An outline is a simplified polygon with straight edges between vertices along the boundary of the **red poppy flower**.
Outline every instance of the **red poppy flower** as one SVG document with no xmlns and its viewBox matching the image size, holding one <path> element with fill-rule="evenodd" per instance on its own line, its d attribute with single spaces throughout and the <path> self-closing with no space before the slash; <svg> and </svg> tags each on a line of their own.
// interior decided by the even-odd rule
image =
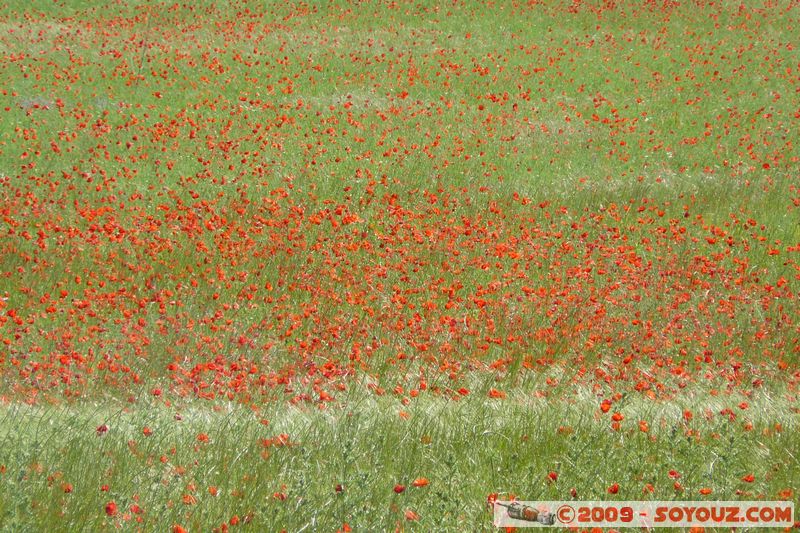
<svg viewBox="0 0 800 533">
<path fill-rule="evenodd" d="M 419 515 L 414 511 L 410 509 L 409 509 L 404 512 L 405 519 L 409 521 L 415 521 L 419 519 Z"/>
<path fill-rule="evenodd" d="M 114 501 L 110 501 L 104 506 L 105 512 L 108 516 L 112 516 L 116 515 L 117 511 L 117 505 Z"/>
</svg>

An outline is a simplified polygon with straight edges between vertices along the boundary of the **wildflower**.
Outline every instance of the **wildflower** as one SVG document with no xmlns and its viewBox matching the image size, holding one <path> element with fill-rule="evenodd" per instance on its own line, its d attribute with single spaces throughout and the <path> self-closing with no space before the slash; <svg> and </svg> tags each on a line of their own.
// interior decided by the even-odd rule
<svg viewBox="0 0 800 533">
<path fill-rule="evenodd" d="M 105 512 L 108 516 L 115 516 L 117 512 L 117 504 L 113 501 L 109 501 L 105 506 L 104 508 Z"/>
<path fill-rule="evenodd" d="M 415 521 L 419 519 L 419 515 L 414 511 L 410 509 L 409 509 L 404 512 L 404 515 L 407 521 Z"/>
</svg>

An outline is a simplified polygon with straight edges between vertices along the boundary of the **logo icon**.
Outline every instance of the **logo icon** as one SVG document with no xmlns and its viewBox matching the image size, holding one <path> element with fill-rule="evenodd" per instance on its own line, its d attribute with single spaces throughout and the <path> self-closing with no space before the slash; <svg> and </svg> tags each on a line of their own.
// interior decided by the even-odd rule
<svg viewBox="0 0 800 533">
<path fill-rule="evenodd" d="M 553 525 L 555 522 L 555 515 L 549 511 L 537 509 L 531 506 L 521 504 L 520 502 L 513 502 L 509 503 L 495 502 L 496 506 L 504 507 L 509 518 L 529 522 L 536 522 L 543 525 Z"/>
</svg>

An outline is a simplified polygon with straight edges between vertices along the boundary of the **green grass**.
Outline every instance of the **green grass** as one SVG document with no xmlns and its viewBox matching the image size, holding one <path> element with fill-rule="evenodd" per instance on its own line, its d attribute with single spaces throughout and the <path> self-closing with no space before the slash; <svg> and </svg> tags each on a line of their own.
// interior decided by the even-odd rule
<svg viewBox="0 0 800 533">
<path fill-rule="evenodd" d="M 358 390 L 341 395 L 329 409 L 267 404 L 257 411 L 231 404 L 212 407 L 190 401 L 169 407 L 153 401 L 86 403 L 59 406 L 4 404 L 0 418 L 0 459 L 4 496 L 0 503 L 0 522 L 10 531 L 70 530 L 103 531 L 122 526 L 125 530 L 164 531 L 178 523 L 192 530 L 208 530 L 237 516 L 251 520 L 243 530 L 333 531 L 347 523 L 356 531 L 402 528 L 423 531 L 483 531 L 493 529 L 485 501 L 491 492 L 534 500 L 571 499 L 570 489 L 575 488 L 580 499 L 661 500 L 711 500 L 740 491 L 739 499 L 775 499 L 800 476 L 797 452 L 797 417 L 788 414 L 785 396 L 763 392 L 750 399 L 747 411 L 734 407 L 741 399 L 730 395 L 710 396 L 702 389 L 671 402 L 624 399 L 614 409 L 625 415 L 619 431 L 610 430 L 608 416 L 598 418 L 598 398 L 584 389 L 569 386 L 550 399 L 536 397 L 534 388 L 519 387 L 504 401 L 487 401 L 485 394 L 470 394 L 456 402 L 428 393 L 405 407 L 393 393 L 378 397 Z M 736 422 L 720 416 L 707 419 L 699 409 L 688 422 L 682 412 L 700 405 L 714 412 L 728 406 L 738 413 Z M 264 447 L 262 441 L 282 434 L 288 434 L 290 445 Z M 119 516 L 107 518 L 102 509 L 109 500 L 118 503 Z M 669 470 L 679 471 L 682 490 L 675 490 Z M 419 521 L 407 522 L 402 514 L 409 509 L 419 514 Z M 611 498 L 605 491 L 613 483 L 620 483 L 620 492 Z M 647 419 L 651 431 L 642 433 L 638 421 Z M 100 437 L 95 429 L 103 423 L 111 428 Z M 413 487 L 413 480 L 427 478 L 428 486 Z M 133 516 L 128 509 L 135 503 L 144 511 Z M 697 491 L 706 486 L 715 492 L 701 497 Z M 756 475 L 753 484 L 740 480 L 749 473 Z M 546 479 L 549 471 L 559 474 L 556 483 Z M 407 487 L 400 495 L 392 490 L 397 483 Z M 183 503 L 186 494 L 193 495 L 197 503 Z M 200 433 L 208 434 L 208 442 L 197 441 Z M 141 434 L 145 426 L 154 430 L 151 436 Z M 73 485 L 72 493 L 63 492 L 65 483 Z M 743 420 L 751 421 L 752 429 L 745 429 Z M 655 492 L 643 492 L 648 482 Z"/>
</svg>

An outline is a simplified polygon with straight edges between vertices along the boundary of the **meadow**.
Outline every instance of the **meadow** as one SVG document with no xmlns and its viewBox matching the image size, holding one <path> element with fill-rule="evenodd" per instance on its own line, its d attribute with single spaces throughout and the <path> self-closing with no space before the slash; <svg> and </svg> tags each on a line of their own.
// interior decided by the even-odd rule
<svg viewBox="0 0 800 533">
<path fill-rule="evenodd" d="M 656 1 L 250 2 L 32 1 L 0 4 L 0 531 L 492 531 L 492 499 L 565 500 L 800 500 L 800 98 L 799 5 L 796 1 Z"/>
</svg>

